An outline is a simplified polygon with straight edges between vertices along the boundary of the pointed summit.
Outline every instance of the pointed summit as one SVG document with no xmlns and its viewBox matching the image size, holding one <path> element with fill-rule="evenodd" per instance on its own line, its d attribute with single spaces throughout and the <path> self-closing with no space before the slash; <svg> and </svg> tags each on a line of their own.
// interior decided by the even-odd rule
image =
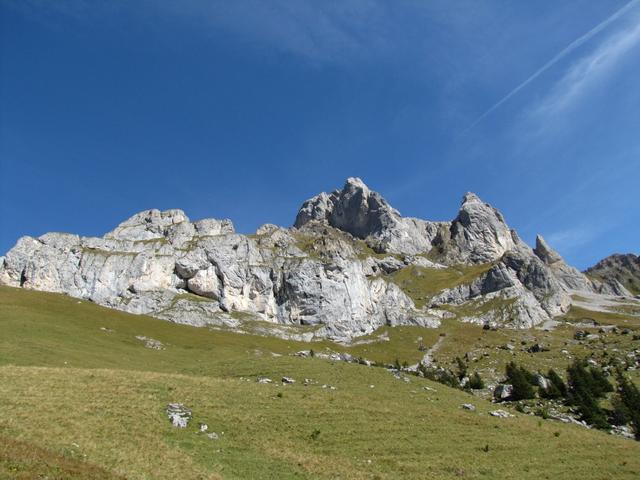
<svg viewBox="0 0 640 480">
<path fill-rule="evenodd" d="M 473 203 L 477 202 L 482 203 L 482 201 L 479 197 L 479 196 L 472 192 L 467 192 L 463 197 L 462 205 L 464 205 L 468 203 Z"/>
<path fill-rule="evenodd" d="M 350 177 L 346 181 L 342 189 L 336 190 L 330 194 L 322 193 L 304 202 L 298 213 L 294 226 L 298 228 L 313 220 L 326 221 L 332 226 L 347 232 L 359 238 L 364 238 L 373 233 L 379 232 L 400 218 L 400 213 L 391 207 L 385 199 L 378 193 L 369 189 L 367 185 L 358 177 Z"/>
<path fill-rule="evenodd" d="M 350 187 L 357 188 L 355 189 L 369 190 L 368 186 L 358 177 L 350 177 L 345 181 L 345 185 L 343 189 Z"/>
<path fill-rule="evenodd" d="M 596 287 L 592 281 L 588 279 L 585 275 L 566 263 L 560 254 L 549 245 L 541 235 L 536 235 L 536 245 L 533 251 L 540 260 L 549 267 L 562 286 L 568 291 L 581 291 L 592 292 L 596 291 Z"/>
<path fill-rule="evenodd" d="M 563 262 L 563 260 L 559 253 L 549 246 L 545 240 L 539 233 L 536 237 L 536 244 L 534 252 L 545 264 L 550 265 L 560 262 Z"/>
<path fill-rule="evenodd" d="M 516 243 L 513 235 L 500 212 L 487 203 L 483 202 L 476 194 L 469 192 L 464 195 L 462 204 L 457 216 L 452 222 L 451 231 L 451 239 L 456 248 L 454 253 L 462 262 L 470 261 L 474 263 L 484 263 L 498 259 L 506 252 L 513 249 Z"/>
<path fill-rule="evenodd" d="M 418 219 L 404 218 L 379 193 L 372 190 L 358 177 L 349 177 L 341 189 L 328 194 L 323 192 L 304 202 L 297 215 L 294 227 L 301 228 L 308 223 L 314 221 L 325 222 L 329 225 L 349 233 L 355 237 L 365 240 L 374 250 L 388 252 L 414 254 L 431 250 L 431 241 L 436 232 L 435 224 Z"/>
</svg>

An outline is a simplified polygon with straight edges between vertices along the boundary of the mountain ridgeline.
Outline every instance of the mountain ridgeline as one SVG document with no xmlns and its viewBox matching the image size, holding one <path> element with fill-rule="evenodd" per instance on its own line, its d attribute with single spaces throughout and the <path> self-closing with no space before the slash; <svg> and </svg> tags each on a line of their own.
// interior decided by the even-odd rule
<svg viewBox="0 0 640 480">
<path fill-rule="evenodd" d="M 341 190 L 320 194 L 304 202 L 291 229 L 265 224 L 250 236 L 236 233 L 230 220 L 205 219 L 192 223 L 182 210 L 147 210 L 134 215 L 101 238 L 51 232 L 36 238 L 25 236 L 0 261 L 0 284 L 65 294 L 131 313 L 147 314 L 179 323 L 256 332 L 303 340 L 326 338 L 347 342 L 385 325 L 416 325 L 433 327 L 450 318 L 492 326 L 527 328 L 542 324 L 567 312 L 575 294 L 632 296 L 639 284 L 629 281 L 629 266 L 623 261 L 624 271 L 610 263 L 599 264 L 586 275 L 569 265 L 539 236 L 533 250 L 507 225 L 501 213 L 470 192 L 465 195 L 457 216 L 451 222 L 435 222 L 401 216 L 379 193 L 370 190 L 359 178 L 349 178 Z M 637 276 L 638 257 L 630 260 Z"/>
</svg>

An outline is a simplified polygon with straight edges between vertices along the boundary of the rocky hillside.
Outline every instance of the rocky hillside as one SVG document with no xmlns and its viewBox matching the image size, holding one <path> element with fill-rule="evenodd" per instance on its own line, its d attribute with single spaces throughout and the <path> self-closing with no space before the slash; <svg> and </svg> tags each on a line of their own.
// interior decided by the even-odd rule
<svg viewBox="0 0 640 480">
<path fill-rule="evenodd" d="M 316 196 L 303 203 L 292 228 L 264 225 L 251 235 L 236 234 L 231 220 L 206 219 L 193 222 L 180 210 L 139 212 L 99 239 L 63 233 L 48 233 L 37 238 L 23 236 L 0 262 L 0 283 L 31 289 L 63 293 L 131 313 L 143 313 L 180 323 L 202 326 L 211 325 L 243 331 L 256 331 L 306 340 L 327 337 L 345 342 L 385 325 L 437 326 L 443 318 L 456 318 L 475 323 L 525 328 L 544 323 L 569 310 L 572 292 L 628 294 L 624 287 L 587 276 L 569 266 L 539 237 L 534 251 L 511 230 L 500 213 L 471 192 L 465 195 L 457 216 L 451 222 L 434 222 L 401 216 L 379 193 L 370 190 L 359 178 L 349 178 L 342 189 Z"/>
<path fill-rule="evenodd" d="M 584 272 L 590 277 L 596 279 L 611 285 L 619 285 L 621 290 L 626 290 L 632 294 L 636 295 L 640 295 L 640 256 L 632 254 L 614 254 L 602 260 Z"/>
</svg>

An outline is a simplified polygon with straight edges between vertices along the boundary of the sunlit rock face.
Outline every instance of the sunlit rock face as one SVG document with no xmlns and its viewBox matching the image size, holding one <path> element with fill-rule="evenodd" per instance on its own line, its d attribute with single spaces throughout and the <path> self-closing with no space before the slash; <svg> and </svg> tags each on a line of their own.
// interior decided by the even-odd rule
<svg viewBox="0 0 640 480">
<path fill-rule="evenodd" d="M 103 237 L 86 237 L 52 232 L 38 237 L 22 237 L 0 262 L 0 284 L 66 294 L 132 313 L 143 313 L 176 322 L 200 326 L 211 325 L 240 330 L 259 324 L 261 332 L 306 340 L 325 338 L 348 341 L 385 325 L 407 325 L 438 326 L 441 318 L 457 315 L 461 320 L 523 328 L 540 324 L 566 311 L 570 304 L 569 291 L 584 290 L 593 293 L 607 289 L 571 267 L 539 237 L 534 252 L 507 225 L 501 214 L 474 194 L 465 194 L 457 217 L 449 222 L 436 222 L 404 217 L 378 193 L 371 190 L 358 178 L 348 178 L 341 190 L 317 195 L 302 204 L 292 229 L 265 224 L 252 235 L 237 234 L 230 220 L 206 219 L 192 222 L 182 210 L 147 210 L 132 216 Z M 447 273 L 461 266 L 477 273 L 461 282 L 445 283 L 425 297 L 411 284 L 417 280 L 429 287 L 429 278 L 448 278 Z"/>
</svg>

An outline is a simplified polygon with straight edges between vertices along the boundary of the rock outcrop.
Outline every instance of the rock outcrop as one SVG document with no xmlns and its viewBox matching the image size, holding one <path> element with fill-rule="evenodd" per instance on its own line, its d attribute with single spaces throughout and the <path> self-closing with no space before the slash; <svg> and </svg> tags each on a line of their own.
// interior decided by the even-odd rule
<svg viewBox="0 0 640 480">
<path fill-rule="evenodd" d="M 430 222 L 414 218 L 402 217 L 398 211 L 390 206 L 380 194 L 371 190 L 358 178 L 349 178 L 341 190 L 337 190 L 329 194 L 323 192 L 303 203 L 293 227 L 300 228 L 312 221 L 319 221 L 349 233 L 357 238 L 365 240 L 370 247 L 379 252 L 408 254 L 425 253 L 431 249 L 433 239 L 438 232 L 439 222 Z"/>
<path fill-rule="evenodd" d="M 535 254 L 549 267 L 562 286 L 568 291 L 583 291 L 594 292 L 598 288 L 587 277 L 575 268 L 568 265 L 556 251 L 549 246 L 541 235 L 537 235 L 536 240 L 536 246 L 534 250 Z"/>
<path fill-rule="evenodd" d="M 435 242 L 440 249 L 445 260 L 449 263 L 485 263 L 497 260 L 505 253 L 515 248 L 514 232 L 509 229 L 501 213 L 472 193 L 467 193 L 463 198 L 462 204 L 457 216 L 451 223 L 449 229 L 441 228 Z"/>
<path fill-rule="evenodd" d="M 497 210 L 470 193 L 465 195 L 458 215 L 452 222 L 433 222 L 403 217 L 379 194 L 369 189 L 360 179 L 349 178 L 342 189 L 314 196 L 303 204 L 291 229 L 265 224 L 253 235 L 237 234 L 230 220 L 208 219 L 192 222 L 182 210 L 147 210 L 134 215 L 101 238 L 51 232 L 36 238 L 23 236 L 0 262 L 0 283 L 17 287 L 63 293 L 129 312 L 150 315 L 180 323 L 266 333 L 305 340 L 325 337 L 345 342 L 385 325 L 437 326 L 441 318 L 455 316 L 465 321 L 522 328 L 537 325 L 565 312 L 571 303 L 569 291 L 580 290 L 598 291 L 596 283 L 568 265 L 539 236 L 535 251 L 522 242 Z M 428 279 L 451 278 L 434 289 Z M 458 278 L 461 265 L 469 272 Z M 419 278 L 406 273 L 419 272 Z"/>
<path fill-rule="evenodd" d="M 37 238 L 23 237 L 1 262 L 0 283 L 45 291 L 64 293 L 128 312 L 148 314 L 178 322 L 201 326 L 209 324 L 238 329 L 243 320 L 260 320 L 274 324 L 306 326 L 311 331 L 299 338 L 327 337 L 342 340 L 369 333 L 383 325 L 415 324 L 429 326 L 438 325 L 438 319 L 415 308 L 411 299 L 397 286 L 380 278 L 369 278 L 365 273 L 365 263 L 359 260 L 349 242 L 338 235 L 328 236 L 310 229 L 297 233 L 297 238 L 288 230 L 275 227 L 262 227 L 259 234 L 252 236 L 236 234 L 230 221 L 208 219 L 192 223 L 181 210 L 158 211 L 150 210 L 134 215 L 102 238 L 82 237 L 66 234 L 50 233 Z M 327 246 L 320 255 L 300 250 L 298 242 L 301 238 L 322 242 Z"/>
<path fill-rule="evenodd" d="M 607 257 L 585 271 L 585 274 L 597 282 L 601 282 L 605 287 L 609 289 L 611 294 L 625 296 L 636 295 L 640 295 L 640 256 L 631 253 L 627 254 L 615 254 Z"/>
</svg>

